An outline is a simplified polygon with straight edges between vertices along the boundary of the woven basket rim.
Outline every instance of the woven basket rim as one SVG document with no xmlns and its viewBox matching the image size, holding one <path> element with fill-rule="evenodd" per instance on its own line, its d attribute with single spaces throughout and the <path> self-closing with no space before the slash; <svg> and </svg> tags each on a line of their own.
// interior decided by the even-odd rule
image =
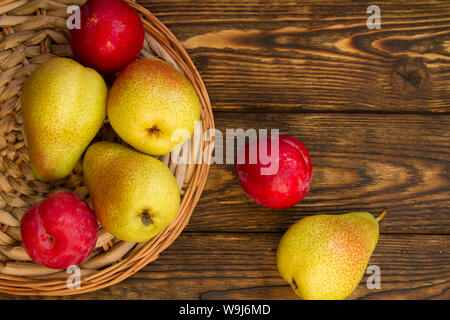
<svg viewBox="0 0 450 320">
<path fill-rule="evenodd" d="M 200 150 L 209 150 L 208 154 L 203 155 L 204 161 L 196 165 L 181 202 L 179 211 L 172 224 L 156 237 L 145 243 L 141 243 L 134 247 L 119 261 L 103 269 L 95 271 L 82 277 L 80 289 L 68 289 L 66 279 L 43 280 L 38 277 L 31 277 L 8 275 L 0 273 L 0 292 L 16 295 L 34 295 L 61 296 L 85 293 L 101 289 L 117 283 L 129 277 L 159 257 L 159 254 L 174 242 L 186 226 L 203 191 L 210 168 L 209 161 L 213 148 L 207 148 L 207 141 L 201 141 Z M 191 82 L 198 94 L 201 106 L 202 133 L 215 128 L 211 104 L 206 88 L 199 73 L 184 47 L 171 31 L 157 18 L 148 10 L 133 1 L 124 0 L 140 14 L 146 31 L 156 40 Z M 5 0 L 0 5 L 4 5 L 14 1 Z M 60 0 L 62 5 L 69 2 Z M 38 9 L 36 13 L 40 14 L 42 10 Z"/>
</svg>

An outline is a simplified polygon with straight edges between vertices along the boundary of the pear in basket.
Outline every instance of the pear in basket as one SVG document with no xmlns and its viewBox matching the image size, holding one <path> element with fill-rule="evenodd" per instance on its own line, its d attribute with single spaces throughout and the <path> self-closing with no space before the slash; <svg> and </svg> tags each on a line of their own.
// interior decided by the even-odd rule
<svg viewBox="0 0 450 320">
<path fill-rule="evenodd" d="M 115 81 L 108 96 L 107 111 L 111 126 L 118 135 L 126 142 L 141 152 L 153 155 L 163 155 L 169 153 L 178 145 L 184 142 L 193 134 L 196 121 L 200 120 L 200 103 L 196 92 L 190 81 L 170 64 L 157 58 L 149 58 L 135 61 L 126 67 L 120 74 Z"/>
<path fill-rule="evenodd" d="M 102 77 L 95 71 L 67 58 L 56 58 L 46 62 L 37 68 L 28 78 L 23 88 L 21 99 L 21 107 L 25 132 L 27 139 L 29 155 L 32 169 L 38 180 L 49 181 L 61 179 L 69 175 L 82 154 L 101 127 L 106 115 L 107 87 Z"/>
<path fill-rule="evenodd" d="M 146 241 L 154 237 L 167 227 L 175 217 L 178 211 L 180 203 L 180 193 L 176 180 L 169 168 L 160 161 L 148 155 L 143 154 L 125 146 L 115 143 L 103 141 L 92 144 L 86 152 L 83 163 L 84 178 L 89 190 L 95 214 L 104 228 L 118 239 L 131 242 L 141 242 Z"/>
</svg>

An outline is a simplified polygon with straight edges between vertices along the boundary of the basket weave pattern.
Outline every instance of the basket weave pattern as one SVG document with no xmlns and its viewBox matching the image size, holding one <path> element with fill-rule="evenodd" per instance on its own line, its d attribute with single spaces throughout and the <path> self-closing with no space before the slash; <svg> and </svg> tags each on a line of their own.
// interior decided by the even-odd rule
<svg viewBox="0 0 450 320">
<path fill-rule="evenodd" d="M 24 213 L 33 205 L 55 191 L 66 190 L 73 192 L 90 203 L 88 191 L 84 183 L 81 162 L 77 164 L 72 174 L 67 178 L 57 182 L 47 183 L 39 181 L 33 175 L 29 162 L 26 140 L 23 133 L 20 105 L 20 91 L 27 77 L 41 64 L 57 56 L 72 57 L 66 25 L 67 5 L 82 5 L 86 0 L 0 0 L 0 94 L 0 292 L 22 295 L 63 295 L 78 294 L 103 288 L 123 280 L 136 272 L 152 261 L 177 238 L 187 224 L 204 187 L 209 169 L 208 160 L 211 155 L 202 153 L 206 146 L 204 141 L 189 140 L 191 161 L 199 156 L 205 159 L 201 164 L 174 164 L 169 153 L 159 158 L 174 174 L 181 190 L 182 200 L 178 214 L 169 227 L 150 241 L 138 244 L 118 240 L 99 226 L 99 237 L 93 253 L 81 266 L 81 289 L 69 289 L 66 282 L 69 275 L 65 270 L 50 269 L 36 264 L 30 260 L 20 242 L 20 221 Z M 147 10 L 136 3 L 127 1 L 142 17 L 146 33 L 144 45 L 139 58 L 158 57 L 172 64 L 191 81 L 199 96 L 202 108 L 202 132 L 214 128 L 213 116 L 207 91 L 199 74 L 185 50 L 173 34 Z M 116 135 L 106 120 L 96 139 L 123 143 Z"/>
</svg>

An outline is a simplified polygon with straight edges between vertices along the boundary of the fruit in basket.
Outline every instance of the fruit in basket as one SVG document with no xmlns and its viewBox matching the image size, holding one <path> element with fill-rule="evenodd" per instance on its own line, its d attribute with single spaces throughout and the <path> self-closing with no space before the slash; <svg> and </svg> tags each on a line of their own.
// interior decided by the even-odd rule
<svg viewBox="0 0 450 320">
<path fill-rule="evenodd" d="M 46 62 L 40 66 L 28 77 L 23 88 L 21 98 L 21 107 L 31 166 L 36 177 L 44 181 L 58 180 L 70 174 L 82 154 L 101 127 L 106 115 L 107 88 L 103 79 L 95 70 L 84 67 L 75 61 L 67 58 L 56 58 Z"/>
<path fill-rule="evenodd" d="M 311 300 L 339 300 L 344 299 L 350 295 L 361 281 L 371 256 L 377 244 L 379 235 L 379 227 L 378 222 L 382 219 L 386 212 L 376 219 L 368 212 L 353 212 L 348 214 L 334 215 L 320 215 L 310 216 L 302 219 L 289 228 L 280 241 L 277 253 L 277 266 L 280 274 L 291 286 L 295 293 L 301 298 Z"/>
<path fill-rule="evenodd" d="M 136 59 L 143 46 L 145 32 L 142 21 L 134 9 L 122 0 L 88 0 L 85 4 L 80 7 L 81 22 L 79 30 L 75 28 L 70 30 L 70 43 L 72 51 L 77 60 L 86 66 L 92 67 L 100 72 L 110 73 L 119 71 Z"/>
<path fill-rule="evenodd" d="M 105 229 L 119 239 L 131 242 L 141 242 L 146 241 L 154 237 L 169 225 L 175 217 L 178 211 L 180 203 L 180 195 L 177 183 L 169 168 L 160 161 L 150 156 L 141 153 L 119 144 L 108 142 L 99 142 L 90 146 L 86 152 L 83 164 L 85 180 L 87 184 L 96 216 Z"/>
<path fill-rule="evenodd" d="M 259 204 L 269 208 L 278 209 L 291 207 L 304 199 L 310 188 L 312 176 L 312 168 L 310 158 L 307 149 L 301 142 L 294 138 L 286 135 L 273 135 L 267 137 L 267 144 L 265 141 L 266 137 L 262 137 L 257 141 L 249 143 L 241 150 L 238 153 L 235 166 L 236 175 L 243 189 L 249 197 Z"/>
<path fill-rule="evenodd" d="M 21 221 L 20 229 L 23 246 L 32 260 L 39 264 L 50 268 L 61 269 L 65 269 L 72 265 L 79 265 L 91 254 L 95 246 L 97 238 L 98 226 L 97 220 L 93 212 L 85 202 L 73 193 L 61 191 L 55 193 L 36 205 L 26 212 Z"/>
<path fill-rule="evenodd" d="M 116 133 L 126 142 L 141 152 L 153 155 L 162 155 L 171 152 L 175 147 L 188 139 L 194 132 L 195 122 L 200 119 L 200 103 L 196 91 L 188 79 L 168 63 L 156 58 L 137 60 L 126 67 L 115 80 L 109 95 L 107 105 L 107 112 L 110 123 Z"/>
</svg>

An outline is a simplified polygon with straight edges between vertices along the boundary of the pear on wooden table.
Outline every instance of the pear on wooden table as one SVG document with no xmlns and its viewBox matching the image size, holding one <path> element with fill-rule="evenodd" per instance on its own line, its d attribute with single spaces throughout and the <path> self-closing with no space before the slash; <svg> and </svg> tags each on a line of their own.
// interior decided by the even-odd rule
<svg viewBox="0 0 450 320">
<path fill-rule="evenodd" d="M 296 294 L 301 298 L 308 300 L 339 300 L 344 299 L 350 295 L 358 285 L 364 274 L 370 258 L 377 244 L 379 236 L 379 228 L 378 221 L 384 217 L 386 211 L 376 219 L 373 215 L 367 212 L 354 212 L 340 215 L 320 215 L 310 216 L 302 219 L 289 228 L 280 241 L 277 252 L 277 265 L 279 273 L 289 283 Z"/>
</svg>

